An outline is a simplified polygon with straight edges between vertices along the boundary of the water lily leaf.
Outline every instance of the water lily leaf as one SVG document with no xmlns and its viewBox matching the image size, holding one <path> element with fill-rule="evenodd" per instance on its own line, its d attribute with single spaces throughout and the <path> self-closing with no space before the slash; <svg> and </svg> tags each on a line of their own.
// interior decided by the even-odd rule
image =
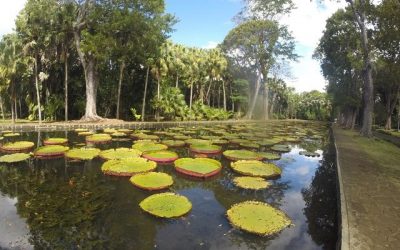
<svg viewBox="0 0 400 250">
<path fill-rule="evenodd" d="M 9 152 L 17 152 L 26 151 L 31 149 L 34 147 L 34 143 L 33 142 L 25 141 L 16 141 L 18 142 L 7 143 L 1 146 L 0 148 L 2 151 Z"/>
<path fill-rule="evenodd" d="M 86 137 L 86 141 L 87 143 L 100 144 L 111 142 L 112 138 L 109 134 L 94 134 Z"/>
<path fill-rule="evenodd" d="M 223 152 L 223 154 L 227 159 L 232 160 L 261 160 L 264 158 L 255 152 L 247 150 L 227 150 Z"/>
<path fill-rule="evenodd" d="M 217 154 L 221 152 L 221 146 L 210 144 L 193 144 L 190 146 L 190 150 L 195 153 L 204 154 Z"/>
<path fill-rule="evenodd" d="M 221 163 L 218 161 L 213 159 L 207 158 L 183 158 L 179 159 L 174 162 L 176 171 L 183 174 L 194 177 L 203 178 L 207 178 L 213 176 L 217 174 L 221 171 L 222 167 Z"/>
<path fill-rule="evenodd" d="M 74 148 L 76 149 L 72 149 L 66 152 L 65 155 L 68 158 L 78 160 L 91 160 L 96 157 L 98 156 L 101 151 L 100 149 L 94 148 Z"/>
<path fill-rule="evenodd" d="M 68 143 L 68 139 L 64 138 L 49 138 L 43 141 L 44 146 L 45 145 L 60 145 Z"/>
<path fill-rule="evenodd" d="M 178 154 L 174 152 L 165 150 L 160 150 L 162 151 L 155 151 L 145 152 L 143 155 L 144 158 L 157 162 L 162 163 L 169 163 L 174 161 L 178 159 Z"/>
<path fill-rule="evenodd" d="M 282 171 L 279 167 L 272 163 L 265 163 L 260 161 L 254 160 L 239 160 L 241 161 L 233 162 L 232 161 L 231 166 L 234 171 L 241 174 L 250 176 L 259 177 L 271 178 L 280 176 Z"/>
<path fill-rule="evenodd" d="M 30 158 L 31 155 L 30 154 L 22 153 L 16 153 L 14 154 L 10 154 L 1 156 L 0 158 L 0 162 L 3 163 L 12 163 L 24 161 Z"/>
<path fill-rule="evenodd" d="M 107 160 L 116 159 L 133 158 L 137 158 L 141 156 L 142 154 L 142 152 L 136 149 L 124 148 L 119 148 L 115 149 L 110 149 L 101 151 L 99 155 L 102 158 Z"/>
<path fill-rule="evenodd" d="M 143 210 L 157 217 L 166 218 L 174 218 L 182 216 L 186 214 L 191 210 L 192 206 L 191 202 L 184 196 L 168 192 L 167 193 L 155 194 L 148 197 L 142 201 L 139 205 Z"/>
<path fill-rule="evenodd" d="M 160 190 L 165 189 L 173 185 L 173 180 L 171 176 L 165 173 L 153 172 L 149 172 L 147 173 L 137 174 L 133 176 L 130 178 L 130 182 L 137 187 L 146 190 Z"/>
<path fill-rule="evenodd" d="M 157 166 L 156 162 L 147 160 L 148 159 L 140 158 L 128 158 L 124 159 L 121 159 L 109 160 L 104 163 L 101 168 L 104 173 L 108 175 L 125 176 L 131 176 L 135 174 L 141 173 L 148 172 L 155 170 Z"/>
<path fill-rule="evenodd" d="M 242 176 L 240 177 L 236 177 L 233 179 L 233 183 L 237 186 L 241 188 L 248 189 L 256 190 L 268 188 L 271 184 L 263 178 L 259 177 Z"/>
<path fill-rule="evenodd" d="M 167 146 L 162 144 L 156 143 L 149 141 L 146 142 L 142 141 L 144 142 L 139 142 L 135 143 L 132 147 L 134 149 L 136 149 L 144 153 L 147 152 L 154 151 L 165 150 L 169 147 Z"/>
<path fill-rule="evenodd" d="M 60 145 L 46 145 L 48 146 L 44 146 L 40 147 L 34 151 L 34 156 L 37 158 L 46 158 L 61 157 L 65 155 L 65 152 L 69 150 L 69 147 L 64 146 Z"/>
</svg>

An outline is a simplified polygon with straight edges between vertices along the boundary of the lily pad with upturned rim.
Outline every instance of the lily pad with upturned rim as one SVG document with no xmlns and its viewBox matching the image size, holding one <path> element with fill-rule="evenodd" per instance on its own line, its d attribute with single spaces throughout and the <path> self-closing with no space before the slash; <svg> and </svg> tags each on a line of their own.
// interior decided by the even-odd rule
<svg viewBox="0 0 400 250">
<path fill-rule="evenodd" d="M 15 137 L 20 136 L 20 133 L 6 133 L 2 135 L 5 137 Z"/>
<path fill-rule="evenodd" d="M 69 150 L 69 147 L 64 146 L 60 145 L 46 145 L 48 146 L 44 146 L 40 147 L 34 151 L 34 156 L 37 158 L 43 158 L 43 159 L 47 158 L 51 158 L 62 157 L 66 154 L 64 153 Z"/>
<path fill-rule="evenodd" d="M 207 158 L 183 158 L 176 160 L 174 163 L 176 171 L 183 174 L 194 177 L 201 178 L 207 178 L 213 176 L 217 174 L 221 171 L 222 167 L 221 163 L 218 161 L 213 159 Z"/>
<path fill-rule="evenodd" d="M 258 152 L 258 156 L 259 155 L 263 157 L 263 159 L 270 160 L 278 160 L 282 157 L 280 155 L 276 153 L 266 152 Z"/>
<path fill-rule="evenodd" d="M 241 188 L 248 189 L 257 190 L 264 189 L 268 188 L 271 184 L 263 178 L 259 177 L 243 176 L 239 176 L 241 177 L 236 177 L 233 179 L 233 183 L 237 186 Z"/>
<path fill-rule="evenodd" d="M 147 142 L 140 142 L 136 143 L 131 147 L 134 149 L 136 149 L 144 153 L 146 152 L 164 150 L 169 149 L 167 148 L 169 147 L 163 144 L 156 143 L 149 141 L 145 141 Z"/>
<path fill-rule="evenodd" d="M 161 163 L 170 163 L 178 159 L 179 158 L 178 154 L 172 151 L 164 150 L 160 150 L 162 151 L 155 151 L 147 152 L 143 154 L 143 157 L 149 160 L 156 161 L 154 162 Z"/>
<path fill-rule="evenodd" d="M 108 134 L 94 134 L 86 137 L 86 142 L 89 143 L 98 144 L 102 144 L 110 142 L 112 139 L 112 137 Z"/>
<path fill-rule="evenodd" d="M 101 151 L 99 154 L 100 157 L 106 160 L 118 159 L 131 158 L 137 158 L 141 156 L 142 154 L 142 152 L 136 149 L 124 148 L 118 148 L 114 149 L 110 149 Z"/>
<path fill-rule="evenodd" d="M 247 150 L 227 150 L 223 152 L 223 154 L 227 159 L 235 161 L 238 160 L 261 160 L 264 158 L 255 152 Z"/>
<path fill-rule="evenodd" d="M 281 144 L 277 144 L 273 146 L 272 145 L 271 150 L 279 152 L 284 152 L 282 153 L 289 152 L 290 152 L 291 149 L 290 148 L 288 145 Z"/>
<path fill-rule="evenodd" d="M 49 138 L 43 141 L 44 146 L 45 145 L 60 145 L 68 143 L 68 139 L 64 138 Z"/>
<path fill-rule="evenodd" d="M 136 140 L 159 140 L 159 137 L 156 135 L 150 135 L 142 133 L 133 133 L 135 134 L 131 134 L 131 137 Z"/>
<path fill-rule="evenodd" d="M 143 210 L 157 217 L 164 218 L 174 218 L 182 216 L 186 214 L 191 210 L 192 206 L 191 202 L 184 196 L 174 193 L 168 192 L 166 193 L 154 194 L 141 201 L 139 205 Z"/>
<path fill-rule="evenodd" d="M 87 136 L 94 135 L 94 132 L 88 131 L 81 131 L 83 132 L 78 132 L 78 136 Z"/>
<path fill-rule="evenodd" d="M 272 235 L 278 233 L 287 227 L 291 225 L 291 221 L 286 214 L 279 210 L 273 207 L 266 203 L 255 201 L 246 201 L 233 205 L 227 212 L 227 217 L 231 224 L 235 227 L 248 232 L 263 236 L 267 236 Z"/>
<path fill-rule="evenodd" d="M 75 160 L 91 160 L 94 158 L 98 156 L 101 151 L 100 149 L 94 148 L 75 148 L 66 152 L 65 155 L 67 158 Z"/>
<path fill-rule="evenodd" d="M 127 159 L 123 159 L 109 160 L 104 163 L 103 164 L 101 168 L 104 173 L 108 175 L 121 176 L 132 176 L 136 174 L 141 173 L 150 172 L 155 170 L 157 166 L 156 162 L 147 160 L 148 159 L 140 158 L 125 158 Z"/>
<path fill-rule="evenodd" d="M 272 178 L 280 176 L 282 172 L 280 168 L 274 164 L 272 163 L 265 163 L 260 161 L 254 160 L 239 160 L 241 161 L 233 162 L 231 164 L 231 168 L 236 172 L 244 175 L 256 177 Z"/>
<path fill-rule="evenodd" d="M 204 154 L 218 154 L 220 153 L 222 149 L 221 146 L 210 144 L 194 144 L 190 145 L 190 150 L 195 153 Z"/>
<path fill-rule="evenodd" d="M 13 153 L 15 154 L 10 154 L 1 156 L 0 159 L 0 163 L 12 163 L 24 161 L 30 158 L 31 156 L 30 154 L 22 153 Z"/>
<path fill-rule="evenodd" d="M 165 189 L 168 188 L 173 185 L 173 180 L 171 176 L 165 173 L 155 172 L 147 172 L 149 173 L 145 173 L 137 174 L 135 175 L 130 178 L 130 182 L 135 186 L 141 189 L 148 190 L 152 191 Z"/>
<path fill-rule="evenodd" d="M 30 150 L 34 147 L 34 143 L 33 142 L 25 141 L 16 141 L 18 142 L 7 143 L 1 146 L 0 149 L 5 152 L 22 152 Z"/>
<path fill-rule="evenodd" d="M 185 146 L 185 142 L 181 140 L 164 140 L 163 139 L 162 144 L 169 146 L 167 147 L 181 147 Z"/>
</svg>

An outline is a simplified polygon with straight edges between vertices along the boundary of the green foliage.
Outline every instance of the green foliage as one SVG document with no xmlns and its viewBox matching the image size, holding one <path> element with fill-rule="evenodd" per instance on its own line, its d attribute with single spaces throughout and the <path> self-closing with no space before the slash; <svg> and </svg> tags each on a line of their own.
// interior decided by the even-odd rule
<svg viewBox="0 0 400 250">
<path fill-rule="evenodd" d="M 141 119 L 141 115 L 139 113 L 138 115 L 136 109 L 132 107 L 130 110 L 132 115 L 136 121 L 139 121 Z"/>
</svg>

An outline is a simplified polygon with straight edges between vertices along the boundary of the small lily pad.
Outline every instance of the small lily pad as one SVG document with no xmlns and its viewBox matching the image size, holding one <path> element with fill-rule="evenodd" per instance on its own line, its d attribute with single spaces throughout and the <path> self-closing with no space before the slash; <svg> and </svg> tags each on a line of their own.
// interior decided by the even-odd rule
<svg viewBox="0 0 400 250">
<path fill-rule="evenodd" d="M 150 172 L 156 169 L 157 165 L 156 162 L 147 160 L 148 159 L 140 158 L 126 158 L 124 159 L 119 159 L 106 161 L 102 166 L 101 168 L 104 173 L 108 175 L 123 176 L 131 176 L 140 173 Z"/>
<path fill-rule="evenodd" d="M 60 145 L 68 143 L 68 139 L 64 138 L 49 138 L 43 141 L 44 146 L 45 145 Z"/>
<path fill-rule="evenodd" d="M 173 184 L 173 180 L 171 176 L 165 173 L 153 172 L 149 172 L 147 173 L 137 174 L 133 176 L 130 178 L 130 182 L 137 187 L 146 190 L 150 190 L 152 191 L 165 189 L 169 187 Z"/>
<path fill-rule="evenodd" d="M 179 159 L 174 162 L 176 171 L 183 174 L 194 177 L 203 178 L 207 178 L 213 176 L 217 174 L 221 171 L 222 167 L 221 163 L 218 161 L 213 159 L 207 158 L 183 158 Z"/>
<path fill-rule="evenodd" d="M 232 160 L 261 160 L 264 158 L 255 152 L 247 150 L 227 150 L 223 152 L 223 154 L 227 159 Z"/>
<path fill-rule="evenodd" d="M 265 189 L 269 187 L 270 185 L 270 183 L 263 178 L 259 177 L 242 176 L 240 177 L 236 177 L 233 179 L 233 183 L 237 186 L 241 188 L 248 189 L 257 190 L 261 189 Z"/>
<path fill-rule="evenodd" d="M 249 176 L 260 177 L 271 178 L 280 176 L 282 171 L 279 167 L 272 163 L 265 163 L 260 161 L 254 160 L 239 160 L 241 161 L 233 162 L 232 161 L 231 166 L 234 171 L 241 174 Z"/>
<path fill-rule="evenodd" d="M 94 148 L 76 148 L 70 150 L 65 153 L 65 156 L 70 159 L 79 160 L 91 160 L 96 157 L 98 156 L 101 151 L 100 149 Z"/>
<path fill-rule="evenodd" d="M 108 160 L 115 159 L 133 158 L 137 158 L 141 156 L 142 152 L 136 149 L 124 148 L 119 148 L 115 149 L 111 149 L 105 150 L 100 152 L 99 156 L 104 159 Z"/>
<path fill-rule="evenodd" d="M 164 193 L 156 194 L 152 195 L 143 200 L 139 205 L 143 210 L 157 217 L 166 218 L 174 218 L 182 216 L 186 214 L 191 210 L 192 206 L 191 202 L 185 197 L 174 193 L 166 192 L 168 193 Z"/>
<path fill-rule="evenodd" d="M 34 147 L 34 143 L 33 142 L 25 141 L 16 141 L 18 142 L 7 143 L 1 146 L 0 148 L 2 151 L 9 152 L 18 152 L 27 151 L 33 148 Z"/>
<path fill-rule="evenodd" d="M 233 205 L 227 212 L 228 219 L 233 226 L 242 230 L 259 235 L 263 236 L 267 236 L 275 234 L 281 231 L 285 228 L 291 225 L 291 221 L 286 214 L 279 210 L 274 208 L 266 203 L 254 201 L 246 201 L 241 203 Z"/>
<path fill-rule="evenodd" d="M 178 159 L 178 154 L 172 151 L 162 150 L 160 151 L 155 151 L 145 152 L 143 155 L 144 158 L 160 163 L 169 163 L 174 161 Z"/>
<path fill-rule="evenodd" d="M 16 153 L 14 154 L 10 154 L 1 156 L 0 158 L 0 162 L 3 163 L 12 163 L 24 161 L 30 158 L 30 154 L 22 153 Z"/>
</svg>

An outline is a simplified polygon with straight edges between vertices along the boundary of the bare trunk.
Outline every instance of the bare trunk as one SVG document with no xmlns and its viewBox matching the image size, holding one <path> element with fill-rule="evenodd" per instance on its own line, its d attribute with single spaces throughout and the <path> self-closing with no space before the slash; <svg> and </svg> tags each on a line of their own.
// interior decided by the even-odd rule
<svg viewBox="0 0 400 250">
<path fill-rule="evenodd" d="M 0 96 L 0 106 L 3 122 L 5 120 L 4 109 L 3 105 L 3 101 L 1 95 Z"/>
<path fill-rule="evenodd" d="M 193 83 L 191 83 L 190 88 L 190 102 L 189 100 L 190 104 L 190 109 L 192 109 L 192 105 L 193 93 Z"/>
<path fill-rule="evenodd" d="M 159 102 L 160 98 L 160 77 L 158 77 L 157 82 L 157 99 Z M 160 120 L 159 107 L 157 107 L 156 113 L 156 117 L 158 123 Z"/>
<path fill-rule="evenodd" d="M 145 113 L 145 109 L 146 99 L 147 91 L 148 81 L 150 68 L 148 65 L 147 69 L 145 82 L 145 86 L 143 98 L 142 107 L 141 120 L 144 121 Z"/>
<path fill-rule="evenodd" d="M 268 101 L 269 93 L 269 89 L 267 83 L 268 82 L 265 82 L 264 97 L 265 102 L 264 103 L 265 107 L 264 105 L 264 120 L 268 120 L 269 118 L 269 99 Z"/>
<path fill-rule="evenodd" d="M 386 107 L 386 118 L 385 129 L 387 130 L 391 130 L 392 126 L 391 127 L 392 121 L 392 115 L 396 106 L 399 96 L 399 89 L 397 89 L 393 101 L 390 94 L 387 100 Z"/>
<path fill-rule="evenodd" d="M 14 102 L 15 116 L 16 121 L 18 119 L 18 115 L 17 102 L 16 98 L 14 98 Z"/>
<path fill-rule="evenodd" d="M 12 124 L 15 124 L 15 117 L 14 110 L 12 102 L 11 103 L 11 110 Z"/>
<path fill-rule="evenodd" d="M 272 117 L 274 109 L 275 104 L 276 96 L 277 98 L 277 93 L 274 93 L 271 103 L 269 114 L 271 114 Z"/>
<path fill-rule="evenodd" d="M 35 67 L 34 68 L 35 72 L 35 81 L 36 93 L 38 108 L 39 123 L 40 125 L 42 121 L 41 106 L 40 101 L 39 84 L 38 67 L 37 58 L 36 56 L 34 61 Z"/>
<path fill-rule="evenodd" d="M 68 54 L 66 51 L 65 55 L 64 68 L 64 85 L 65 103 L 65 121 L 68 121 Z"/>
<path fill-rule="evenodd" d="M 259 74 L 256 81 L 256 86 L 255 91 L 251 105 L 246 117 L 248 118 L 246 119 L 252 119 L 254 110 L 258 96 L 259 91 L 260 87 L 261 77 L 261 73 L 259 73 Z"/>
<path fill-rule="evenodd" d="M 210 90 L 213 82 L 211 80 L 208 88 L 208 89 L 206 93 L 206 97 L 208 106 L 210 106 L 210 102 L 211 98 L 209 94 L 210 94 Z"/>
<path fill-rule="evenodd" d="M 174 87 L 178 88 L 179 86 L 179 76 L 177 73 L 176 78 L 176 86 Z"/>
<path fill-rule="evenodd" d="M 230 81 L 230 94 L 231 106 L 232 112 L 235 112 L 235 108 L 234 101 L 232 99 L 233 95 L 232 90 L 232 84 Z"/>
<path fill-rule="evenodd" d="M 352 117 L 351 128 L 353 130 L 355 126 L 356 119 L 358 111 L 358 109 L 356 108 L 354 108 Z"/>
<path fill-rule="evenodd" d="M 226 93 L 225 87 L 225 83 L 226 82 L 222 81 L 223 97 L 223 107 L 225 112 L 227 109 Z"/>
<path fill-rule="evenodd" d="M 122 61 L 120 68 L 119 77 L 118 89 L 117 102 L 116 114 L 116 118 L 119 119 L 120 107 L 120 99 L 122 86 L 123 74 L 125 67 L 125 61 Z"/>
<path fill-rule="evenodd" d="M 221 92 L 220 94 L 221 90 L 221 86 L 218 86 L 218 90 L 217 105 L 219 109 L 220 107 L 220 96 Z"/>
<path fill-rule="evenodd" d="M 204 104 L 204 86 L 205 85 L 201 84 L 200 89 L 199 98 L 201 103 Z"/>
</svg>

